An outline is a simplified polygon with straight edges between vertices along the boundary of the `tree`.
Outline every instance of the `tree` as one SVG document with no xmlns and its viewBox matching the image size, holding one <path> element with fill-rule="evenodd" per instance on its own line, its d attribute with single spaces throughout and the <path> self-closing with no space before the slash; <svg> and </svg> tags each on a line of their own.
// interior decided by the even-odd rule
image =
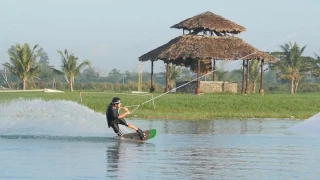
<svg viewBox="0 0 320 180">
<path fill-rule="evenodd" d="M 181 75 L 182 70 L 181 67 L 178 67 L 177 69 L 176 65 L 170 64 L 169 65 L 169 82 L 170 88 L 173 88 L 175 84 L 175 81 L 179 79 Z"/>
<path fill-rule="evenodd" d="M 41 71 L 40 67 L 38 66 L 37 65 L 38 69 L 37 67 L 34 71 L 30 71 L 30 77 L 33 88 L 36 88 L 36 84 L 34 80 L 34 78 L 41 79 L 38 77 Z"/>
<path fill-rule="evenodd" d="M 257 82 L 260 80 L 259 71 L 260 70 L 259 66 L 259 62 L 258 60 L 254 60 L 252 61 L 251 61 L 250 65 L 249 69 L 250 67 L 249 73 L 250 71 L 250 85 L 252 88 L 253 93 L 255 93 L 256 89 Z"/>
<path fill-rule="evenodd" d="M 223 80 L 225 75 L 228 74 L 228 71 L 226 71 L 222 69 L 220 70 L 216 70 L 215 73 L 215 81 L 222 81 Z"/>
<path fill-rule="evenodd" d="M 231 82 L 235 82 L 239 84 L 241 84 L 242 80 L 242 77 L 243 69 L 236 69 L 232 70 L 233 71 L 227 73 L 226 80 L 227 81 Z"/>
<path fill-rule="evenodd" d="M 73 84 L 75 76 L 79 75 L 81 70 L 85 67 L 87 66 L 91 66 L 91 62 L 89 60 L 85 60 L 77 66 L 78 57 L 74 55 L 74 53 L 69 54 L 67 50 L 66 50 L 63 52 L 59 50 L 58 51 L 59 55 L 60 54 L 62 62 L 61 69 L 61 71 L 54 68 L 51 69 L 53 69 L 55 73 L 65 76 L 69 84 L 70 91 L 73 91 Z"/>
<path fill-rule="evenodd" d="M 39 74 L 39 78 L 43 81 L 47 81 L 47 82 L 53 78 L 54 74 L 53 69 L 52 71 L 53 66 L 49 64 L 49 58 L 46 52 L 40 46 L 40 48 L 37 52 L 40 56 L 39 62 L 38 62 L 41 72 Z"/>
<path fill-rule="evenodd" d="M 108 74 L 108 81 L 112 83 L 119 83 L 123 78 L 123 74 L 119 71 L 121 70 L 118 70 L 114 68 L 114 69 L 111 70 Z"/>
<path fill-rule="evenodd" d="M 138 74 L 137 72 L 133 72 L 125 71 L 125 72 L 122 76 L 122 80 L 128 82 L 138 82 Z"/>
<path fill-rule="evenodd" d="M 29 44 L 26 43 L 22 46 L 19 44 L 16 45 L 11 47 L 8 51 L 8 55 L 10 56 L 10 62 L 12 63 L 6 62 L 2 65 L 9 70 L 12 73 L 21 79 L 23 84 L 23 90 L 27 89 L 26 88 L 26 83 L 28 79 L 29 76 L 32 76 L 38 72 L 39 72 L 39 68 L 36 64 L 36 60 L 39 55 L 36 52 L 35 54 L 35 50 L 38 46 L 39 45 L 35 45 L 32 50 L 29 45 Z"/>
<path fill-rule="evenodd" d="M 312 75 L 315 77 L 320 77 L 320 56 L 316 54 L 315 53 L 316 59 L 313 64 L 314 66 L 314 68 L 312 70 Z"/>
<path fill-rule="evenodd" d="M 297 93 L 299 82 L 307 73 L 310 69 L 310 65 L 309 61 L 306 61 L 306 59 L 302 57 L 302 55 L 306 47 L 307 46 L 305 46 L 301 48 L 296 43 L 292 45 L 291 43 L 287 43 L 284 45 L 280 46 L 283 51 L 282 55 L 278 56 L 279 60 L 276 64 L 275 62 L 275 67 L 279 72 L 279 78 L 284 79 L 290 80 L 291 82 L 291 94 L 293 94 Z"/>
<path fill-rule="evenodd" d="M 213 80 L 218 81 L 224 81 L 222 80 L 227 79 L 226 75 L 228 74 L 228 71 L 225 71 L 224 68 L 226 65 L 227 61 L 223 61 L 225 60 L 221 61 L 218 61 L 217 66 L 215 68 L 215 72 L 214 70 L 215 75 L 215 79 Z M 211 78 L 208 78 L 212 80 L 213 77 L 211 76 L 213 76 L 212 73 L 211 73 L 209 77 Z"/>
<path fill-rule="evenodd" d="M 155 84 L 159 84 L 163 86 L 165 86 L 166 82 L 166 73 L 164 72 L 158 72 L 160 73 L 155 73 L 154 76 L 154 82 Z"/>
<path fill-rule="evenodd" d="M 98 72 L 97 73 L 93 67 L 88 67 L 86 70 L 85 68 L 81 74 L 81 78 L 80 81 L 83 82 L 88 82 L 93 81 L 97 82 L 99 80 L 100 74 Z"/>
<path fill-rule="evenodd" d="M 37 51 L 37 52 L 39 55 L 40 56 L 39 63 L 40 64 L 44 66 L 49 66 L 49 58 L 47 54 L 43 49 L 41 46 Z"/>
<path fill-rule="evenodd" d="M 183 67 L 182 66 L 181 71 L 180 80 L 187 81 L 191 81 L 192 79 L 192 75 L 193 73 L 189 68 Z"/>
</svg>

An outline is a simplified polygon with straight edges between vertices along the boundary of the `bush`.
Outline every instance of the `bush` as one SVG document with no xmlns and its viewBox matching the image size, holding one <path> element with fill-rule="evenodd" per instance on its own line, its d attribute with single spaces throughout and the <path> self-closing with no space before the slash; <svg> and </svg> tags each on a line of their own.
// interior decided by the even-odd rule
<svg viewBox="0 0 320 180">
<path fill-rule="evenodd" d="M 300 91 L 301 92 L 320 92 L 320 84 L 318 83 L 303 83 L 305 84 L 301 84 L 299 87 L 298 92 Z"/>
</svg>

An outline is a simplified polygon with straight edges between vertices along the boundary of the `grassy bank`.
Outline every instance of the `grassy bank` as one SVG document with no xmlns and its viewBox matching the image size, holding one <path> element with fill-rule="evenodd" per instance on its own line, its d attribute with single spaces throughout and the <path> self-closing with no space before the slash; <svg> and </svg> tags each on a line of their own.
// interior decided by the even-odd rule
<svg viewBox="0 0 320 180">
<path fill-rule="evenodd" d="M 134 111 L 131 117 L 154 119 L 212 119 L 220 117 L 223 118 L 287 118 L 294 117 L 300 119 L 304 119 L 312 116 L 320 111 L 320 93 L 315 94 L 299 94 L 295 95 L 285 94 L 267 94 L 263 96 L 256 94 L 245 95 L 237 94 L 205 94 L 201 95 L 187 94 L 167 94 L 154 100 L 155 110 L 152 101 L 142 105 Z M 25 98 L 29 99 L 40 98 L 44 100 L 70 100 L 86 106 L 98 112 L 105 113 L 106 107 L 111 100 L 113 96 L 119 96 L 123 101 L 123 105 L 130 106 L 130 110 L 136 108 L 132 105 L 138 105 L 149 100 L 153 96 L 147 95 L 137 95 L 106 93 L 82 93 L 76 92 L 54 93 L 32 92 L 24 92 L 20 93 L 0 93 L 0 102 L 20 98 Z M 153 94 L 154 98 L 162 94 Z"/>
</svg>

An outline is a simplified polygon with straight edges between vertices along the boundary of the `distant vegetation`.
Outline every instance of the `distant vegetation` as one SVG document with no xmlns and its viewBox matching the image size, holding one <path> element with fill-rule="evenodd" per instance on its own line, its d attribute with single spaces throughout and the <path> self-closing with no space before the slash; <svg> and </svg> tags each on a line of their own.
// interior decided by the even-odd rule
<svg viewBox="0 0 320 180">
<path fill-rule="evenodd" d="M 127 71 L 123 72 L 115 68 L 110 71 L 106 76 L 102 76 L 87 59 L 77 63 L 78 58 L 74 53 L 70 53 L 66 50 L 57 52 L 61 55 L 62 61 L 61 70 L 50 65 L 49 57 L 42 47 L 36 45 L 31 50 L 30 46 L 26 43 L 23 45 L 16 45 L 9 48 L 8 53 L 8 62 L 2 63 L 3 67 L 0 78 L 0 88 L 23 89 L 42 89 L 47 88 L 73 91 L 73 89 L 78 90 L 103 91 L 109 90 L 121 92 L 130 91 L 136 91 L 138 88 L 138 72 Z M 300 92 L 320 92 L 320 57 L 316 53 L 314 57 L 302 56 L 306 46 L 301 48 L 296 44 L 288 43 L 280 46 L 281 51 L 269 53 L 278 59 L 277 63 L 265 64 L 264 70 L 265 92 L 277 92 L 294 94 Z M 237 69 L 230 71 L 226 71 L 218 66 L 223 66 L 223 61 L 218 61 L 218 65 L 216 73 L 216 80 L 223 81 L 234 82 L 238 83 L 238 90 L 241 89 L 242 68 Z M 170 86 L 175 87 L 175 81 L 187 81 L 196 79 L 196 74 L 189 69 L 184 67 L 178 67 L 172 66 L 170 73 Z M 255 93 L 259 85 L 259 63 L 256 61 L 251 61 L 250 66 L 250 84 L 251 92 Z M 154 73 L 155 88 L 156 92 L 164 92 L 165 82 L 165 72 Z M 143 72 L 143 85 L 142 90 L 148 92 L 150 87 L 150 72 Z M 212 75 L 210 74 L 201 78 L 202 81 L 207 80 L 212 80 Z"/>
</svg>

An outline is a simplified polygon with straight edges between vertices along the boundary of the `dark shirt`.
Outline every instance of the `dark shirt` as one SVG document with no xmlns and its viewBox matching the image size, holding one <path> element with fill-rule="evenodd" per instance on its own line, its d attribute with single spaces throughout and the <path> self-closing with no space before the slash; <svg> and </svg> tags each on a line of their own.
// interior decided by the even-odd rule
<svg viewBox="0 0 320 180">
<path fill-rule="evenodd" d="M 119 117 L 119 109 L 117 108 L 113 108 L 112 104 L 109 104 L 109 105 L 106 112 L 106 116 L 108 123 L 108 127 L 110 127 L 111 122 Z"/>
</svg>

